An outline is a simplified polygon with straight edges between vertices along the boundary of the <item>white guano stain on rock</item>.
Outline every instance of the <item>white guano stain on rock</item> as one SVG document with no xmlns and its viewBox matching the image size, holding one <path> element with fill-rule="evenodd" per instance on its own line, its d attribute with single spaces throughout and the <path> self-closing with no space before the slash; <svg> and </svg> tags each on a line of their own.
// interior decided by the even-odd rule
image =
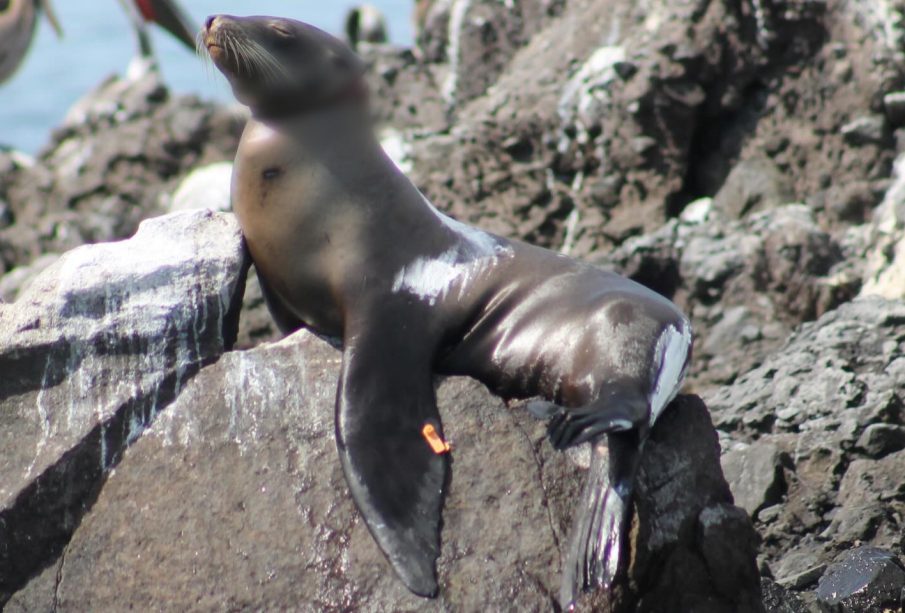
<svg viewBox="0 0 905 613">
<path fill-rule="evenodd" d="M 905 155 L 900 155 L 894 162 L 893 181 L 875 212 L 872 226 L 870 244 L 874 246 L 868 254 L 860 296 L 876 295 L 892 299 L 905 298 Z"/>
<path fill-rule="evenodd" d="M 867 22 L 887 48 L 891 52 L 900 53 L 905 43 L 905 23 L 900 4 L 892 0 L 875 0 L 868 2 L 856 2 L 851 5 L 856 11 L 856 15 Z"/>
<path fill-rule="evenodd" d="M 63 255 L 59 261 L 40 274 L 14 304 L 0 304 L 0 363 L 30 371 L 29 363 L 38 361 L 43 367 L 24 387 L 24 391 L 4 400 L 5 407 L 27 418 L 32 426 L 10 424 L 9 437 L 19 430 L 35 432 L 34 455 L 8 460 L 3 466 L 8 477 L 0 481 L 0 508 L 8 507 L 19 491 L 68 452 L 89 442 L 88 435 L 95 430 L 101 434 L 97 450 L 101 473 L 125 446 L 135 441 L 162 407 L 161 399 L 177 396 L 187 380 L 205 361 L 210 361 L 223 351 L 222 326 L 238 283 L 244 257 L 238 225 L 232 215 L 200 210 L 173 214 L 143 222 L 135 236 L 128 240 L 80 247 Z"/>
<path fill-rule="evenodd" d="M 460 45 L 463 28 L 465 24 L 467 13 L 471 5 L 471 0 L 453 0 L 450 11 L 446 55 L 449 66 L 447 75 L 441 87 L 441 94 L 445 102 L 450 105 L 455 105 L 456 99 L 460 58 Z"/>
<path fill-rule="evenodd" d="M 231 209 L 230 191 L 233 162 L 218 162 L 195 169 L 183 179 L 173 193 L 169 207 L 171 212 L 198 209 L 208 209 L 216 211 L 227 211 Z"/>
<path fill-rule="evenodd" d="M 563 87 L 563 92 L 557 105 L 557 112 L 564 125 L 573 125 L 579 129 L 576 138 L 580 141 L 584 136 L 590 118 L 597 117 L 611 105 L 610 85 L 618 78 L 615 66 L 626 59 L 625 47 L 613 45 L 598 48 L 581 66 Z M 567 146 L 567 142 L 562 142 L 559 147 L 563 148 Z"/>
</svg>

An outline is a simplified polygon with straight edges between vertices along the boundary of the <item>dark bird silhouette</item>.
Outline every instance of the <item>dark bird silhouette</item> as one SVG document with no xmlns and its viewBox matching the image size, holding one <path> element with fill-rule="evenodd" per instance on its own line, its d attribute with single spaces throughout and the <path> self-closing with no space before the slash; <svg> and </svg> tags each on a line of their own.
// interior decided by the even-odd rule
<svg viewBox="0 0 905 613">
<path fill-rule="evenodd" d="M 44 14 L 58 35 L 62 37 L 62 30 L 49 0 L 0 0 L 0 84 L 10 78 L 22 63 L 34 38 L 39 12 Z M 141 56 L 148 59 L 153 58 L 153 50 L 147 30 L 147 23 L 154 23 L 163 28 L 191 49 L 195 50 L 195 33 L 199 30 L 181 7 L 173 0 L 119 0 L 129 17 L 135 31 Z"/>
</svg>

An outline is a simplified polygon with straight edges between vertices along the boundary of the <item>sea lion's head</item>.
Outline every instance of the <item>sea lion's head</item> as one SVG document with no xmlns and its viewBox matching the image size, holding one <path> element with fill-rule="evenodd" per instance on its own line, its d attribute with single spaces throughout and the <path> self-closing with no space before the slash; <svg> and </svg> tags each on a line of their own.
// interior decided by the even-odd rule
<svg viewBox="0 0 905 613">
<path fill-rule="evenodd" d="M 249 106 L 255 115 L 261 117 L 278 117 L 327 106 L 345 98 L 362 97 L 364 63 L 345 43 L 318 28 L 296 20 L 265 16 L 238 17 L 227 15 L 215 15 L 207 18 L 199 39 L 220 71 L 226 76 L 238 101 Z"/>
</svg>

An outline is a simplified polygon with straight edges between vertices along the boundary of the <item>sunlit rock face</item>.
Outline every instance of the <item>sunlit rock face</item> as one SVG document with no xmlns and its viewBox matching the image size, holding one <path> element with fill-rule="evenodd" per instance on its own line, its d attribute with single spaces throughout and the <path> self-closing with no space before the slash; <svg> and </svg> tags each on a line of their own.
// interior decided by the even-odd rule
<svg viewBox="0 0 905 613">
<path fill-rule="evenodd" d="M 144 222 L 134 237 L 126 241 L 81 247 L 68 252 L 31 282 L 14 303 L 0 305 L 0 500 L 0 592 L 11 589 L 35 570 L 35 565 L 65 543 L 111 468 L 118 463 L 126 446 L 133 443 L 203 365 L 214 362 L 233 341 L 246 264 L 238 225 L 231 215 L 193 212 L 167 216 Z"/>
</svg>

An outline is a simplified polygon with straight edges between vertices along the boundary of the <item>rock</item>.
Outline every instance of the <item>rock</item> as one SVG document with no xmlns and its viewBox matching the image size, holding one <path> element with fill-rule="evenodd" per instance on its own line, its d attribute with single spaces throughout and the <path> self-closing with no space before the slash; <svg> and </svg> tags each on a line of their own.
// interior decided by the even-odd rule
<svg viewBox="0 0 905 613">
<path fill-rule="evenodd" d="M 721 462 L 724 473 L 733 495 L 735 504 L 746 510 L 750 516 L 754 517 L 760 509 L 778 502 L 785 490 L 780 449 L 774 445 L 758 441 L 744 448 L 732 450 L 722 455 Z"/>
<path fill-rule="evenodd" d="M 123 454 L 60 557 L 46 562 L 60 580 L 49 584 L 40 576 L 14 596 L 9 604 L 44 602 L 50 590 L 59 609 L 143 608 L 164 601 L 173 608 L 221 607 L 309 608 L 362 607 L 371 610 L 516 608 L 533 610 L 553 608 L 560 578 L 561 552 L 584 479 L 583 472 L 548 444 L 544 424 L 523 412 L 512 412 L 476 382 L 460 378 L 446 379 L 437 392 L 446 434 L 454 444 L 452 478 L 444 509 L 443 547 L 439 565 L 441 600 L 428 602 L 411 595 L 396 577 L 359 518 L 344 483 L 334 443 L 333 406 L 341 354 L 303 330 L 278 343 L 226 354 L 189 380 L 178 396 Z M 679 592 L 687 602 L 718 602 L 748 611 L 759 588 L 754 563 L 754 534 L 744 513 L 733 506 L 718 464 L 718 448 L 705 406 L 694 397 L 680 397 L 660 419 L 647 448 L 637 491 L 639 560 L 629 571 L 632 583 L 655 585 L 658 595 L 624 592 L 660 610 Z M 163 566 L 171 570 L 164 574 L 147 571 Z"/>
<path fill-rule="evenodd" d="M 845 553 L 829 568 L 821 579 L 817 591 L 817 599 L 821 611 L 836 612 L 881 613 L 885 611 L 900 610 L 905 605 L 902 596 L 905 585 L 905 572 L 900 561 L 890 552 L 872 547 L 860 547 Z"/>
<path fill-rule="evenodd" d="M 884 117 L 876 115 L 859 117 L 841 127 L 841 133 L 848 143 L 856 146 L 868 144 L 881 144 L 886 137 L 885 122 Z"/>
<path fill-rule="evenodd" d="M 765 613 L 808 613 L 804 605 L 795 595 L 771 579 L 762 576 L 761 581 L 763 602 Z"/>
<path fill-rule="evenodd" d="M 873 458 L 879 458 L 905 448 L 905 428 L 896 425 L 877 423 L 867 426 L 856 443 L 857 447 L 867 455 Z"/>
<path fill-rule="evenodd" d="M 695 325 L 696 351 L 690 378 L 697 386 L 727 383 L 761 362 L 766 355 L 780 347 L 796 324 L 818 316 L 852 297 L 859 286 L 853 275 L 839 270 L 845 258 L 842 245 L 820 227 L 813 212 L 803 205 L 795 204 L 755 213 L 742 220 L 729 221 L 717 216 L 704 222 L 672 221 L 657 231 L 625 242 L 620 248 L 596 260 L 673 299 L 691 315 Z"/>
<path fill-rule="evenodd" d="M 358 50 L 367 67 L 366 75 L 372 112 L 379 125 L 385 129 L 390 129 L 406 134 L 434 133 L 449 129 L 448 109 L 441 93 L 440 76 L 431 66 L 419 61 L 411 49 L 385 45 L 369 45 Z"/>
<path fill-rule="evenodd" d="M 238 301 L 246 267 L 239 228 L 231 215 L 196 212 L 173 215 L 145 222 L 131 240 L 83 247 L 70 251 L 41 273 L 13 304 L 0 304 L 0 419 L 0 448 L 0 564 L 0 604 L 51 559 L 59 555 L 113 467 L 121 460 L 124 451 L 203 366 L 216 360 L 234 340 Z"/>
<path fill-rule="evenodd" d="M 882 547 L 899 547 L 903 528 L 900 518 L 905 516 L 905 492 L 900 485 L 905 451 L 890 452 L 876 460 L 860 457 L 861 441 L 876 440 L 874 432 L 896 431 L 901 426 L 905 373 L 905 302 L 869 297 L 846 303 L 813 322 L 802 325 L 786 344 L 758 366 L 726 386 L 705 394 L 716 425 L 728 438 L 767 448 L 771 445 L 787 454 L 791 461 L 783 473 L 788 493 L 772 507 L 769 519 L 759 517 L 756 524 L 765 542 L 762 550 L 780 583 L 787 582 L 793 577 L 831 561 L 837 553 L 857 542 Z"/>
<path fill-rule="evenodd" d="M 16 267 L 4 275 L 0 276 L 0 302 L 13 302 L 21 291 L 23 291 L 34 278 L 59 259 L 59 254 L 53 253 L 45 253 L 37 258 L 29 265 Z"/>
<path fill-rule="evenodd" d="M 423 16 L 424 28 L 419 32 L 417 44 L 427 62 L 443 63 L 446 73 L 441 83 L 440 91 L 448 106 L 463 105 L 486 91 L 488 86 L 495 82 L 518 49 L 529 41 L 533 35 L 559 13 L 565 3 L 561 0 L 529 0 L 516 3 L 501 3 L 494 0 L 453 0 L 435 3 Z"/>
<path fill-rule="evenodd" d="M 840 185 L 833 185 L 823 192 L 818 193 L 809 205 L 813 208 L 824 211 L 828 219 L 835 223 L 862 224 L 869 220 L 874 208 L 878 203 L 875 185 L 867 181 L 855 181 L 851 183 Z"/>
<path fill-rule="evenodd" d="M 905 124 L 905 91 L 887 93 L 883 98 L 884 109 L 888 120 L 893 126 L 898 127 Z"/>
<path fill-rule="evenodd" d="M 252 265 L 248 274 L 239 323 L 236 345 L 236 349 L 248 349 L 264 342 L 280 340 L 284 335 L 279 331 L 268 310 L 263 296 L 255 267 Z"/>
<path fill-rule="evenodd" d="M 639 482 L 639 493 L 636 503 L 638 518 L 636 550 L 629 574 L 630 584 L 637 587 L 635 611 L 690 611 L 706 605 L 717 610 L 760 611 L 760 584 L 754 557 L 757 539 L 745 512 L 732 504 L 730 491 L 717 465 L 719 461 L 719 446 L 704 405 L 696 397 L 681 397 L 659 419 L 651 435 L 652 445 L 646 447 Z"/>
<path fill-rule="evenodd" d="M 172 200 L 169 206 L 170 212 L 197 209 L 209 209 L 215 211 L 226 211 L 231 210 L 230 189 L 233 163 L 229 162 L 219 162 L 198 168 L 188 174 L 178 186 L 172 196 Z"/>
<path fill-rule="evenodd" d="M 779 170 L 773 162 L 767 158 L 751 158 L 738 163 L 730 172 L 722 186 L 713 199 L 713 209 L 729 219 L 740 219 L 749 213 L 774 208 L 792 202 L 795 196 L 789 181 Z"/>
<path fill-rule="evenodd" d="M 813 560 L 809 552 L 800 557 L 787 556 L 783 561 L 783 567 L 780 568 L 780 578 L 776 584 L 789 589 L 799 589 L 809 587 L 818 581 L 825 571 L 827 566 L 824 562 L 814 565 L 801 564 L 805 560 L 809 563 Z"/>
<path fill-rule="evenodd" d="M 693 200 L 725 191 L 727 206 L 744 204 L 729 197 L 730 183 L 752 183 L 741 176 L 754 177 L 749 196 L 772 204 L 803 201 L 835 184 L 865 183 L 873 193 L 886 176 L 894 154 L 889 137 L 853 152 L 840 128 L 860 117 L 879 116 L 883 92 L 893 92 L 903 73 L 893 47 L 884 46 L 873 10 L 849 2 L 838 6 L 812 1 L 761 5 L 756 10 L 737 3 L 656 3 L 650 6 L 594 0 L 519 3 L 515 10 L 496 3 L 460 0 L 421 6 L 425 25 L 418 42 L 426 63 L 452 77 L 438 80 L 467 95 L 450 97 L 452 129 L 413 141 L 411 157 L 415 180 L 434 201 L 460 219 L 480 223 L 490 230 L 581 255 L 616 246 L 633 236 L 652 232 Z M 509 48 L 512 39 L 500 34 L 514 29 L 534 33 L 528 42 Z M 836 229 L 850 221 L 820 211 L 821 221 Z M 548 13 L 538 21 L 524 16 L 528 6 Z M 477 86 L 460 87 L 459 76 Z M 516 150 L 501 145 L 509 141 L 521 144 Z M 857 122 L 848 134 L 863 133 Z"/>
<path fill-rule="evenodd" d="M 682 223 L 691 225 L 704 223 L 710 219 L 713 211 L 713 198 L 700 198 L 688 204 L 683 210 L 679 218 Z"/>
<path fill-rule="evenodd" d="M 905 155 L 899 155 L 894 163 L 893 180 L 882 201 L 875 211 L 869 234 L 866 240 L 869 246 L 866 256 L 867 261 L 863 274 L 864 280 L 860 295 L 878 295 L 890 298 L 905 298 Z"/>
<path fill-rule="evenodd" d="M 167 211 L 167 196 L 192 168 L 233 158 L 245 117 L 189 96 L 171 96 L 157 73 L 152 71 L 133 79 L 110 78 L 74 105 L 63 124 L 32 166 L 21 167 L 0 179 L 0 200 L 6 199 L 12 209 L 13 223 L 0 231 L 0 271 L 28 263 L 45 251 L 61 252 L 82 244 L 127 237 L 134 233 L 140 221 Z"/>
</svg>

